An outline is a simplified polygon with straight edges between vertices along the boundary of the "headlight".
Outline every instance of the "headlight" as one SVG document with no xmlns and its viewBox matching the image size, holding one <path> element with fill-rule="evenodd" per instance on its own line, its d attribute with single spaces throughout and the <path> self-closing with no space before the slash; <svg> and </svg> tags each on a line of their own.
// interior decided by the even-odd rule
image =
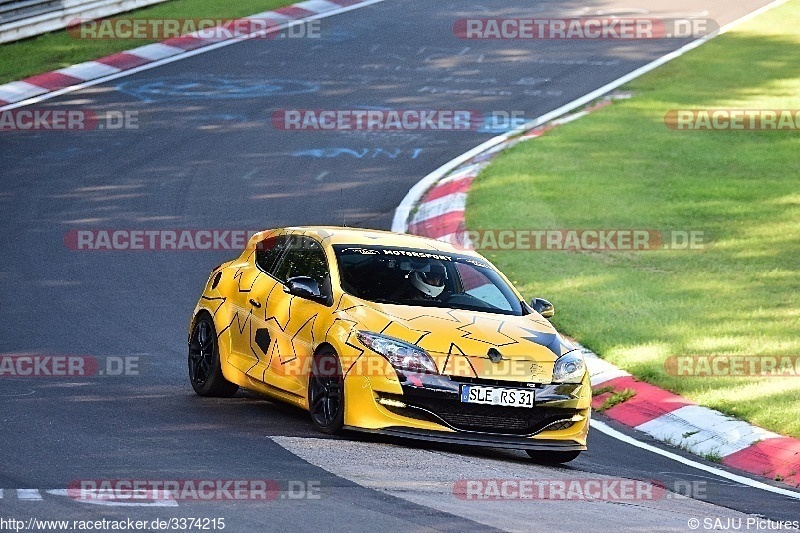
<svg viewBox="0 0 800 533">
<path fill-rule="evenodd" d="M 586 367 L 584 357 L 580 350 L 573 350 L 563 355 L 556 360 L 553 372 L 553 382 L 562 383 L 579 383 L 582 381 Z"/>
<path fill-rule="evenodd" d="M 358 331 L 356 335 L 360 342 L 370 349 L 386 358 L 394 368 L 405 371 L 439 374 L 435 363 L 426 351 L 414 345 L 395 338 L 367 331 Z"/>
</svg>

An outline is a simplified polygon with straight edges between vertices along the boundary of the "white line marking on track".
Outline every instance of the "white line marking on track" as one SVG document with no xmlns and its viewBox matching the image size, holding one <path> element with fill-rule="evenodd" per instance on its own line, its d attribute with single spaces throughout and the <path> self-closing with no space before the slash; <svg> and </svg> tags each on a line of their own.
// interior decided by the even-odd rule
<svg viewBox="0 0 800 533">
<path fill-rule="evenodd" d="M 627 502 L 621 505 L 590 498 L 579 501 L 537 501 L 524 498 L 496 499 L 464 498 L 465 494 L 459 496 L 455 489 L 468 480 L 553 481 L 604 479 L 620 481 L 626 477 L 536 464 L 522 450 L 499 450 L 487 453 L 477 451 L 464 454 L 451 451 L 425 449 L 425 445 L 401 445 L 385 443 L 342 440 L 331 446 L 331 441 L 316 438 L 271 436 L 271 439 L 295 455 L 338 476 L 371 489 L 506 531 L 529 531 L 534 521 L 550 524 L 548 531 L 575 531 L 574 524 L 593 524 L 602 515 L 604 529 L 616 533 L 650 531 L 684 533 L 687 518 L 695 515 L 746 520 L 747 514 L 725 508 L 700 499 L 664 497 Z"/>
<path fill-rule="evenodd" d="M 598 420 L 591 420 L 591 427 L 611 437 L 631 445 L 676 461 L 680 463 L 750 487 L 763 490 L 795 499 L 800 500 L 800 493 L 792 490 L 774 486 L 701 463 L 695 461 L 649 444 L 639 441 L 617 430 Z"/>
<path fill-rule="evenodd" d="M 43 499 L 38 489 L 16 489 L 18 500 L 39 501 Z"/>
<path fill-rule="evenodd" d="M 103 489 L 96 489 L 86 490 L 86 497 L 82 498 L 71 495 L 69 489 L 52 489 L 45 491 L 49 494 L 59 496 L 66 496 L 78 503 L 83 503 L 96 505 L 120 507 L 179 507 L 178 501 L 171 497 L 164 497 L 163 491 L 151 491 L 152 497 L 148 497 L 147 491 L 141 494 L 137 494 L 135 498 L 132 495 L 122 496 L 123 501 L 110 499 L 115 496 L 114 491 L 107 491 Z M 135 499 L 139 501 L 129 501 Z"/>
</svg>

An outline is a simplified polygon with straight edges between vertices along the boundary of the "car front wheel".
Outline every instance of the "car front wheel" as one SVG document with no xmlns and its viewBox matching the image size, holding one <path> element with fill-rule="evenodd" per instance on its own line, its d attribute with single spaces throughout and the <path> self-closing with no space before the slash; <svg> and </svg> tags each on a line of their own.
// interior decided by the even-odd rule
<svg viewBox="0 0 800 533">
<path fill-rule="evenodd" d="M 308 395 L 309 410 L 312 422 L 319 431 L 328 434 L 340 433 L 344 425 L 344 379 L 339 358 L 335 351 L 329 348 L 321 351 L 314 356 L 309 380 Z"/>
</svg>

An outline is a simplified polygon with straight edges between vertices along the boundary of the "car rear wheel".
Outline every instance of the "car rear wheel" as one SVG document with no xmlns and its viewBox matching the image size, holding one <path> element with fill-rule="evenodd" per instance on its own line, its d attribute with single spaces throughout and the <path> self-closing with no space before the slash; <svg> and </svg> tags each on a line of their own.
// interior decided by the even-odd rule
<svg viewBox="0 0 800 533">
<path fill-rule="evenodd" d="M 203 313 L 197 317 L 190 338 L 188 360 L 189 379 L 193 389 L 199 396 L 222 397 L 232 397 L 237 391 L 239 386 L 226 380 L 222 373 L 216 331 L 213 321 L 209 315 Z"/>
<path fill-rule="evenodd" d="M 344 379 L 339 358 L 335 351 L 329 348 L 321 351 L 314 356 L 309 381 L 308 395 L 309 407 L 312 422 L 319 431 L 328 434 L 340 433 L 344 425 Z"/>
<path fill-rule="evenodd" d="M 545 464 L 561 464 L 569 462 L 575 459 L 580 455 L 581 451 L 547 451 L 525 450 L 534 462 Z"/>
</svg>

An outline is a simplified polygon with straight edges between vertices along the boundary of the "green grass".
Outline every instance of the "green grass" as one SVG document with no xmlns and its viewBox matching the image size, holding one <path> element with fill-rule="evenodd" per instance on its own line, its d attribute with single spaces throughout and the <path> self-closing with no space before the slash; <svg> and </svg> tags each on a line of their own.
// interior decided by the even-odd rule
<svg viewBox="0 0 800 533">
<path fill-rule="evenodd" d="M 92 40 L 75 38 L 62 30 L 19 41 L 0 45 L 0 83 L 5 83 L 40 73 L 46 72 L 151 43 L 156 40 L 128 39 L 100 39 Z M 110 17 L 130 17 L 139 19 L 152 18 L 201 18 L 230 19 L 251 15 L 295 3 L 296 0 L 238 0 L 234 3 L 216 0 L 170 0 L 170 1 L 130 12 L 126 14 L 113 15 Z"/>
<path fill-rule="evenodd" d="M 604 412 L 607 410 L 628 400 L 636 395 L 636 391 L 632 389 L 628 388 L 622 391 L 616 391 L 604 400 L 603 404 L 596 410 L 599 412 Z"/>
<path fill-rule="evenodd" d="M 615 387 L 611 386 L 603 386 L 605 387 L 600 387 L 592 390 L 592 395 L 593 397 L 601 395 L 609 392 L 613 392 Z"/>
<path fill-rule="evenodd" d="M 800 32 L 800 1 L 794 0 L 623 87 L 635 96 L 559 128 L 534 141 L 523 142 L 500 156 L 474 181 L 467 203 L 467 224 L 470 229 L 627 228 L 703 231 L 712 244 L 696 251 L 598 252 L 508 251 L 486 253 L 526 295 L 548 298 L 556 305 L 554 324 L 606 358 L 646 381 L 681 394 L 700 403 L 782 434 L 800 437 L 800 378 L 681 378 L 668 375 L 663 361 L 671 355 L 800 355 L 800 132 L 739 131 L 687 132 L 669 130 L 663 122 L 667 110 L 686 108 L 800 108 Z"/>
<path fill-rule="evenodd" d="M 704 458 L 710 462 L 719 463 L 721 463 L 724 457 L 717 451 L 713 451 L 707 453 L 703 455 Z M 781 480 L 776 480 L 779 481 L 783 481 Z"/>
</svg>

